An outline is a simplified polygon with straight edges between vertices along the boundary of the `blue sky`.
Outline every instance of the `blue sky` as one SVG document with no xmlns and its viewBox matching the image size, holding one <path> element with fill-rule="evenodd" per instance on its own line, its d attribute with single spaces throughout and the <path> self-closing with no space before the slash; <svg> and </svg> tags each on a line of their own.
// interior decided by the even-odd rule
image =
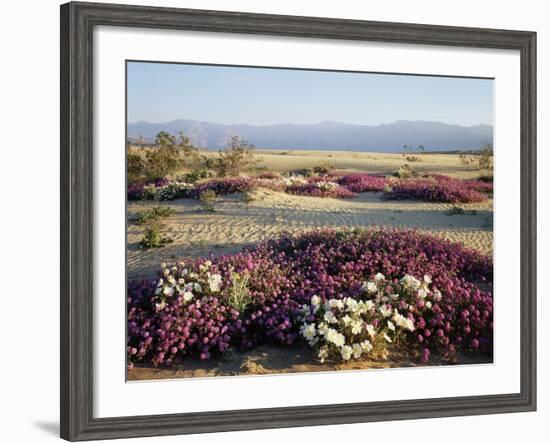
<svg viewBox="0 0 550 443">
<path fill-rule="evenodd" d="M 480 124 L 493 124 L 493 80 L 479 79 L 295 70 L 156 63 L 129 62 L 127 67 L 128 107 L 128 122 L 143 121 L 159 123 L 179 119 L 187 119 L 227 124 L 244 123 L 255 125 L 319 123 L 327 120 L 355 124 L 372 124 L 391 123 L 397 120 L 425 120 L 470 126 Z"/>
</svg>

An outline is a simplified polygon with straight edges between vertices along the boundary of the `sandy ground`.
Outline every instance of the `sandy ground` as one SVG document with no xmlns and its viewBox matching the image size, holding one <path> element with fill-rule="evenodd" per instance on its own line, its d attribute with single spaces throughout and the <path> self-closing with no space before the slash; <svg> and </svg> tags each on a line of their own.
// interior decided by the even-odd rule
<svg viewBox="0 0 550 443">
<path fill-rule="evenodd" d="M 452 216 L 447 213 L 454 205 L 445 203 L 414 201 L 385 201 L 381 199 L 382 193 L 362 193 L 356 198 L 345 200 L 296 196 L 259 188 L 251 194 L 253 201 L 245 202 L 241 194 L 218 197 L 214 212 L 204 212 L 196 200 L 182 199 L 162 203 L 175 209 L 175 214 L 164 220 L 163 233 L 173 239 L 173 243 L 163 248 L 142 251 L 137 247 L 143 233 L 143 227 L 128 223 L 127 265 L 129 277 L 154 275 L 158 270 L 161 262 L 170 262 L 188 257 L 215 255 L 237 251 L 244 247 L 286 232 L 302 232 L 321 227 L 364 227 L 381 226 L 401 228 L 413 228 L 462 243 L 485 254 L 493 254 L 493 200 L 476 204 L 458 205 L 467 210 L 465 214 Z M 318 363 L 307 346 L 296 345 L 291 347 L 260 346 L 249 352 L 236 354 L 230 359 L 203 362 L 196 360 L 187 361 L 184 367 L 174 368 L 137 367 L 127 373 L 130 380 L 139 380 L 236 375 L 247 375 L 416 366 L 405 353 L 394 352 L 385 360 L 371 360 L 342 364 Z M 258 166 L 269 170 L 284 171 L 307 168 L 330 163 L 337 169 L 352 171 L 389 174 L 405 162 L 400 154 L 355 153 L 300 151 L 258 151 Z M 446 174 L 463 179 L 477 178 L 481 172 L 468 170 L 461 164 L 457 155 L 439 154 L 426 154 L 421 157 L 423 161 L 412 164 L 417 171 Z M 492 361 L 490 357 L 481 355 L 471 356 L 460 355 L 458 364 L 485 363 Z M 150 207 L 154 203 L 128 202 L 128 218 L 132 218 L 135 213 Z M 447 364 L 434 357 L 428 365 Z"/>
<path fill-rule="evenodd" d="M 285 232 L 301 232 L 321 227 L 367 227 L 380 225 L 401 228 L 414 228 L 439 235 L 453 241 L 459 241 L 486 254 L 492 254 L 493 241 L 492 210 L 492 201 L 461 206 L 467 209 L 466 214 L 449 216 L 448 212 L 452 204 L 415 201 L 383 201 L 380 193 L 363 193 L 352 199 L 330 199 L 291 195 L 260 188 L 253 193 L 253 201 L 246 204 L 240 194 L 219 197 L 213 213 L 202 211 L 198 202 L 191 199 L 181 199 L 165 203 L 177 212 L 165 221 L 164 232 L 175 241 L 164 248 L 143 251 L 137 247 L 143 232 L 143 227 L 128 224 L 128 276 L 148 275 L 157 271 L 161 262 L 169 262 L 186 257 L 196 257 L 237 251 L 243 247 Z M 128 208 L 130 215 L 150 205 L 132 202 Z"/>
<path fill-rule="evenodd" d="M 259 160 L 258 167 L 281 172 L 296 169 L 312 168 L 318 166 L 329 164 L 336 169 L 342 170 L 389 174 L 405 163 L 409 163 L 417 172 L 440 172 L 458 178 L 468 179 L 478 177 L 481 172 L 465 168 L 456 154 L 412 154 L 421 160 L 417 162 L 410 163 L 400 154 L 375 153 L 371 152 L 325 151 L 258 150 L 255 157 Z"/>
<path fill-rule="evenodd" d="M 428 366 L 439 366 L 451 364 L 436 357 L 432 358 L 426 365 L 421 365 L 413 360 L 404 352 L 394 351 L 389 355 L 387 359 L 354 361 L 343 363 L 334 363 L 326 362 L 322 364 L 315 360 L 313 353 L 306 345 L 297 344 L 291 347 L 281 347 L 266 345 L 259 346 L 247 352 L 233 354 L 230 359 L 213 361 L 190 360 L 186 362 L 184 366 L 168 368 L 157 368 L 138 366 L 128 372 L 128 380 L 132 381 L 160 379 L 209 377 L 218 376 L 284 374 L 292 373 L 379 369 Z M 492 357 L 488 355 L 460 355 L 454 364 L 479 364 L 492 363 Z"/>
</svg>

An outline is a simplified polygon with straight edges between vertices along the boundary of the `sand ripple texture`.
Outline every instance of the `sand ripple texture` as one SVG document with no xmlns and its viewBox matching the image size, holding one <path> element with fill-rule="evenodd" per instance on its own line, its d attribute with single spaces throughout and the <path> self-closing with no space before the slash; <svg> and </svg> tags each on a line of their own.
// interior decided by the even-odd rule
<svg viewBox="0 0 550 443">
<path fill-rule="evenodd" d="M 253 201 L 246 203 L 241 194 L 219 197 L 214 212 L 202 211 L 198 202 L 190 199 L 182 199 L 165 203 L 177 212 L 164 222 L 163 233 L 173 239 L 173 243 L 163 248 L 148 250 L 139 249 L 138 244 L 143 232 L 143 227 L 128 224 L 127 262 L 129 277 L 151 275 L 157 271 L 161 262 L 171 262 L 178 259 L 239 251 L 243 246 L 250 245 L 286 232 L 302 232 L 321 227 L 333 227 L 337 228 L 382 226 L 401 228 L 413 228 L 434 234 L 453 241 L 458 241 L 485 254 L 493 254 L 493 209 L 491 200 L 476 204 L 462 205 L 466 214 L 448 215 L 453 204 L 416 201 L 383 201 L 380 193 L 364 193 L 353 199 L 345 200 L 295 196 L 263 189 L 252 192 Z M 130 216 L 148 206 L 141 203 L 129 203 L 128 210 Z"/>
</svg>

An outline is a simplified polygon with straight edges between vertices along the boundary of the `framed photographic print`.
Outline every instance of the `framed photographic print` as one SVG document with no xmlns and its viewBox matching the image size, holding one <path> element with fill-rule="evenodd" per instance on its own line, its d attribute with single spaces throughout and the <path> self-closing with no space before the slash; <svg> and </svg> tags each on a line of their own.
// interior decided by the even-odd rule
<svg viewBox="0 0 550 443">
<path fill-rule="evenodd" d="M 69 3 L 61 6 L 61 436 L 70 441 L 528 411 L 536 409 L 536 205 L 536 34 L 531 32 L 103 4 Z"/>
</svg>

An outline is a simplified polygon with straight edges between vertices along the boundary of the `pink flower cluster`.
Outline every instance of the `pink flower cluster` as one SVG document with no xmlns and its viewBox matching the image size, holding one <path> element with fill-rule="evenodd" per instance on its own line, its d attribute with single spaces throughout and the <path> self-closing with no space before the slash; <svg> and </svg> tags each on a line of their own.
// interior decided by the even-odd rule
<svg viewBox="0 0 550 443">
<path fill-rule="evenodd" d="M 293 184 L 286 187 L 285 192 L 291 194 L 315 197 L 328 198 L 352 198 L 357 195 L 351 191 L 346 187 L 335 184 L 338 186 L 322 186 L 323 182 L 318 181 L 304 184 Z"/>
<path fill-rule="evenodd" d="M 404 200 L 408 199 L 430 201 L 435 201 L 453 203 L 472 203 L 485 201 L 488 197 L 476 189 L 475 182 L 470 182 L 453 179 L 414 178 L 412 179 L 395 180 L 390 184 L 391 190 L 385 192 L 383 198 L 389 200 Z"/>
<path fill-rule="evenodd" d="M 246 349 L 261 343 L 291 344 L 300 337 L 300 308 L 315 296 L 323 303 L 328 300 L 349 297 L 359 300 L 369 299 L 364 289 L 365 282 L 382 273 L 388 281 L 387 291 L 390 295 L 405 274 L 421 279 L 425 274 L 432 277 L 431 289 L 443 295 L 428 306 L 420 299 L 414 307 L 409 307 L 409 318 L 415 327 L 403 338 L 402 345 L 425 362 L 432 351 L 449 358 L 461 351 L 477 351 L 492 352 L 493 302 L 492 286 L 493 264 L 491 259 L 461 245 L 413 231 L 374 230 L 321 230 L 295 236 L 289 235 L 267 241 L 239 253 L 212 258 L 207 267 L 204 258 L 185 264 L 177 264 L 163 277 L 128 281 L 128 356 L 130 364 L 140 361 L 168 365 L 181 362 L 190 357 L 206 359 L 231 349 Z M 247 303 L 237 310 L 233 302 L 236 292 L 233 278 L 235 274 L 246 277 Z M 166 291 L 159 278 L 168 278 L 179 289 Z M 398 298 L 393 298 L 386 308 L 405 309 Z"/>
<path fill-rule="evenodd" d="M 410 199 L 459 203 L 481 202 L 487 199 L 486 194 L 493 192 L 493 184 L 481 181 L 463 181 L 440 174 L 427 175 L 420 178 L 402 179 L 388 179 L 384 177 L 359 173 L 351 174 L 335 173 L 324 175 L 316 175 L 311 177 L 293 176 L 283 178 L 276 174 L 265 172 L 256 177 L 232 177 L 208 179 L 195 184 L 175 182 L 164 179 L 153 183 L 132 183 L 128 185 L 127 194 L 128 200 L 151 199 L 170 200 L 176 198 L 197 198 L 204 190 L 212 190 L 220 196 L 240 192 L 246 192 L 259 187 L 267 188 L 275 191 L 307 196 L 339 198 L 354 198 L 356 193 L 384 191 L 384 199 Z"/>
<path fill-rule="evenodd" d="M 384 177 L 365 174 L 352 174 L 348 175 L 344 175 L 338 178 L 336 182 L 345 187 L 349 190 L 356 193 L 371 192 L 382 192 L 386 184 L 386 178 Z"/>
</svg>

